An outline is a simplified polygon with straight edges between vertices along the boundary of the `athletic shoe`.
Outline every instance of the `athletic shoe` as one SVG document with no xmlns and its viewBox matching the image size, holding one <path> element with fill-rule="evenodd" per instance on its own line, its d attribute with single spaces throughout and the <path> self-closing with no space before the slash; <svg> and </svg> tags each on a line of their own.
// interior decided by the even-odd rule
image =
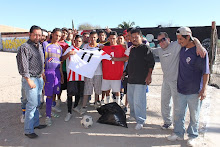
<svg viewBox="0 0 220 147">
<path fill-rule="evenodd" d="M 22 123 L 24 123 L 25 119 L 25 115 L 23 113 L 20 117 L 21 124 Z"/>
<path fill-rule="evenodd" d="M 193 147 L 191 146 L 195 146 L 197 142 L 196 139 L 197 138 L 189 138 L 187 142 L 187 145 Z"/>
<path fill-rule="evenodd" d="M 104 100 L 101 100 L 101 105 L 105 105 Z"/>
<path fill-rule="evenodd" d="M 60 107 L 61 103 L 61 99 L 58 99 L 56 102 L 56 106 L 59 107 Z"/>
<path fill-rule="evenodd" d="M 73 108 L 73 112 L 74 111 L 78 113 L 80 113 L 80 109 L 77 107 Z"/>
<path fill-rule="evenodd" d="M 37 134 L 33 133 L 29 134 L 26 134 L 24 135 L 31 139 L 37 138 L 39 136 Z"/>
<path fill-rule="evenodd" d="M 183 138 L 178 136 L 174 133 L 167 137 L 168 140 L 170 141 L 183 140 Z"/>
<path fill-rule="evenodd" d="M 81 116 L 82 115 L 86 113 L 87 112 L 86 108 L 81 108 L 80 111 Z"/>
<path fill-rule="evenodd" d="M 133 121 L 137 120 L 133 117 L 131 116 L 126 119 L 129 121 Z"/>
<path fill-rule="evenodd" d="M 143 128 L 143 124 L 137 124 L 135 127 L 136 130 L 139 130 Z"/>
<path fill-rule="evenodd" d="M 59 107 L 55 106 L 51 108 L 53 109 L 52 110 L 57 112 L 61 112 L 62 111 Z"/>
<path fill-rule="evenodd" d="M 71 113 L 67 113 L 66 117 L 65 118 L 66 123 L 68 121 L 69 121 L 72 116 L 72 114 Z"/>
<path fill-rule="evenodd" d="M 95 103 L 100 106 L 101 104 L 101 102 L 99 100 Z"/>
<path fill-rule="evenodd" d="M 47 126 L 51 126 L 52 125 L 52 121 L 50 117 L 46 117 L 45 122 Z"/>
<path fill-rule="evenodd" d="M 47 127 L 47 125 L 41 125 L 34 127 L 34 129 L 42 129 Z"/>
<path fill-rule="evenodd" d="M 171 124 L 165 124 L 160 127 L 164 130 L 169 129 L 171 128 Z"/>
</svg>

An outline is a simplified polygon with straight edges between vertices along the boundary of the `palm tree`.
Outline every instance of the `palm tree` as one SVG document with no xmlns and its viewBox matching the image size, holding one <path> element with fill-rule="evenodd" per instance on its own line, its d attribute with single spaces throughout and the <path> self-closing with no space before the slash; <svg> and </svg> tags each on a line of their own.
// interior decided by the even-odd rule
<svg viewBox="0 0 220 147">
<path fill-rule="evenodd" d="M 135 24 L 135 22 L 129 22 L 131 21 L 127 22 L 123 21 L 122 23 L 118 25 L 118 28 L 125 29 L 127 29 L 133 27 Z"/>
</svg>

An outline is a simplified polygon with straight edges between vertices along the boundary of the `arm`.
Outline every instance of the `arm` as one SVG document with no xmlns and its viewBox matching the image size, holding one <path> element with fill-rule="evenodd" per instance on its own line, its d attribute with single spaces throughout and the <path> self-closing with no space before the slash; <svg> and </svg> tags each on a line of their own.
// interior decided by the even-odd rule
<svg viewBox="0 0 220 147">
<path fill-rule="evenodd" d="M 125 57 L 116 58 L 118 57 L 112 57 L 111 61 L 126 61 L 130 58 L 127 56 L 123 56 Z"/>
<path fill-rule="evenodd" d="M 201 58 L 204 58 L 206 54 L 206 49 L 203 47 L 198 39 L 194 37 L 194 42 L 196 46 L 196 51 L 198 56 L 199 54 Z"/>
<path fill-rule="evenodd" d="M 208 85 L 209 74 L 204 74 L 203 77 L 203 86 L 200 92 L 198 97 L 201 99 L 199 100 L 201 100 L 205 99 L 206 95 L 207 83 Z"/>
<path fill-rule="evenodd" d="M 149 85 L 152 81 L 152 73 L 153 69 L 151 68 L 149 68 L 148 74 L 145 80 L 146 84 Z"/>
<path fill-rule="evenodd" d="M 60 64 L 60 68 L 61 80 L 61 84 L 65 83 L 64 82 L 64 78 L 62 69 L 62 65 L 63 63 Z"/>
<path fill-rule="evenodd" d="M 63 61 L 67 59 L 70 55 L 75 55 L 77 53 L 73 50 L 69 52 L 65 55 L 63 56 L 62 56 L 61 60 Z M 65 53 L 64 52 L 64 54 L 65 54 Z"/>
</svg>

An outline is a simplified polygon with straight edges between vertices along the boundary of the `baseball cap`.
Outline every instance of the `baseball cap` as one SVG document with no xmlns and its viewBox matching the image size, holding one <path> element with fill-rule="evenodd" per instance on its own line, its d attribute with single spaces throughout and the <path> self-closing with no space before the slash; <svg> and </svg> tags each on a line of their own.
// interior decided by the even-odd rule
<svg viewBox="0 0 220 147">
<path fill-rule="evenodd" d="M 127 30 L 124 30 L 123 33 L 123 35 L 127 35 Z"/>
<path fill-rule="evenodd" d="M 191 29 L 188 27 L 181 27 L 177 29 L 176 34 L 177 35 L 189 35 L 190 36 L 192 40 L 194 39 L 192 35 Z"/>
</svg>

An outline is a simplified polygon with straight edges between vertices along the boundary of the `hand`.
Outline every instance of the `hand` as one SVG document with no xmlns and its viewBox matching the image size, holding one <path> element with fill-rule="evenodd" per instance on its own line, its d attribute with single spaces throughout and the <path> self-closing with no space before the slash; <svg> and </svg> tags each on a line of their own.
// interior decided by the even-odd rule
<svg viewBox="0 0 220 147">
<path fill-rule="evenodd" d="M 111 61 L 116 61 L 116 58 L 115 57 L 111 57 Z"/>
<path fill-rule="evenodd" d="M 112 30 L 108 28 L 108 25 L 106 28 L 106 32 L 109 33 L 112 31 Z"/>
<path fill-rule="evenodd" d="M 74 29 L 72 32 L 74 37 L 75 36 L 78 34 L 78 30 Z"/>
<path fill-rule="evenodd" d="M 36 88 L 36 86 L 33 80 L 32 80 L 28 78 L 27 81 L 28 84 L 31 89 Z"/>
<path fill-rule="evenodd" d="M 199 94 L 198 96 L 200 99 L 201 100 L 205 99 L 206 97 L 206 90 L 202 89 Z"/>
<path fill-rule="evenodd" d="M 103 44 L 103 46 L 99 46 L 100 49 L 102 50 L 104 46 Z"/>
<path fill-rule="evenodd" d="M 147 85 L 150 85 L 151 81 L 152 83 L 152 79 L 151 75 L 148 75 L 145 81 Z"/>
<path fill-rule="evenodd" d="M 206 55 L 206 49 L 202 46 L 198 46 L 200 47 L 197 47 L 196 51 L 197 55 L 201 57 L 202 58 L 204 58 Z"/>
<path fill-rule="evenodd" d="M 73 50 L 68 53 L 70 55 L 75 55 L 77 53 Z"/>
<path fill-rule="evenodd" d="M 121 78 L 122 82 L 124 80 L 126 73 L 124 72 Z"/>
</svg>

